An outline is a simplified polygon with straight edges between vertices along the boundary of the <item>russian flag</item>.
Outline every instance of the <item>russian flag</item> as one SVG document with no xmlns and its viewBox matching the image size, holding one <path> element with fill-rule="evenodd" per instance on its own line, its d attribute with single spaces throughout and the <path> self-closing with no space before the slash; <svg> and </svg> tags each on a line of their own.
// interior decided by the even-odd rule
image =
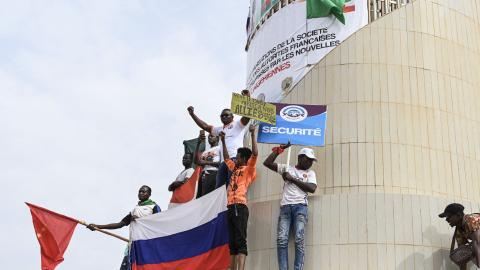
<svg viewBox="0 0 480 270">
<path fill-rule="evenodd" d="M 209 270 L 223 270 L 229 268 L 230 260 L 228 243 L 227 210 L 227 202 L 226 189 L 222 187 L 200 198 L 166 211 L 137 219 L 130 224 L 131 232 L 131 238 L 130 257 L 132 265 L 132 270 L 192 270 L 196 269 Z"/>
</svg>

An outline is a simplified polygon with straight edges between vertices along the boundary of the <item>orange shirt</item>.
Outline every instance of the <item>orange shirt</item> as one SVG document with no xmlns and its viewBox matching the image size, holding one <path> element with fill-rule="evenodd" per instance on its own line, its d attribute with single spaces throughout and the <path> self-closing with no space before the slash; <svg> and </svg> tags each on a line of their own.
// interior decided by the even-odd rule
<svg viewBox="0 0 480 270">
<path fill-rule="evenodd" d="M 237 203 L 242 204 L 246 204 L 247 202 L 246 194 L 248 190 L 249 185 L 255 180 L 256 176 L 256 164 L 257 156 L 252 155 L 248 161 L 246 166 L 236 167 L 234 162 L 230 159 L 226 160 L 226 164 L 228 168 L 232 173 L 229 186 L 227 190 L 228 204 L 229 205 Z"/>
</svg>

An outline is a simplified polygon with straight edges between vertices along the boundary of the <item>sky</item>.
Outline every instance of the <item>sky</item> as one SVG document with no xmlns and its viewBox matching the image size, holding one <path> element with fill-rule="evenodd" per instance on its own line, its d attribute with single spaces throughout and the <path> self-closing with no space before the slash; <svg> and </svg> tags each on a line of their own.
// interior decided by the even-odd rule
<svg viewBox="0 0 480 270">
<path fill-rule="evenodd" d="M 183 140 L 197 137 L 198 130 L 185 109 L 192 104 L 197 114 L 209 123 L 218 124 L 221 109 L 229 106 L 231 92 L 244 88 L 246 75 L 245 24 L 248 7 L 248 0 L 212 1 L 177 1 L 155 0 L 50 1 L 0 0 L 0 173 L 2 212 L 3 220 L 0 224 L 0 235 L 3 242 L 3 269 L 40 269 L 40 249 L 34 233 L 31 216 L 24 202 L 30 202 L 69 216 L 94 223 L 101 224 L 120 221 L 136 204 L 138 188 L 144 184 L 151 186 L 153 191 L 152 198 L 165 210 L 171 197 L 167 187 L 182 169 Z M 116 239 L 89 230 L 79 224 L 65 254 L 65 261 L 56 269 L 119 269 L 126 244 Z M 127 228 L 115 231 L 124 236 L 128 235 Z"/>
</svg>

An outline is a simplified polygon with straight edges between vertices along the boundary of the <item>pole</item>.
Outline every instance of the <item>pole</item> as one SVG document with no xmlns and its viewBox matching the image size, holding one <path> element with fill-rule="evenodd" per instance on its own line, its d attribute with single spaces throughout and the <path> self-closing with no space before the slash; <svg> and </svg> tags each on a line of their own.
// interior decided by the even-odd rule
<svg viewBox="0 0 480 270">
<path fill-rule="evenodd" d="M 129 242 L 129 239 L 123 237 L 118 235 L 105 230 L 99 229 L 95 227 L 94 227 L 96 231 L 98 231 L 100 232 L 111 236 L 126 242 Z M 85 221 L 77 220 L 78 223 L 87 227 L 88 225 Z"/>
<path fill-rule="evenodd" d="M 288 148 L 287 157 L 287 165 L 290 165 L 291 149 L 291 147 Z"/>
</svg>

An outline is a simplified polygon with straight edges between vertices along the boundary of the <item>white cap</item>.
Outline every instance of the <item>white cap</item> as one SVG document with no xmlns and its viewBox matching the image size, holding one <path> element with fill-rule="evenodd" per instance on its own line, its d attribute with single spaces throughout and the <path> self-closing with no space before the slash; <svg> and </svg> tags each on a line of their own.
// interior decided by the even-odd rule
<svg viewBox="0 0 480 270">
<path fill-rule="evenodd" d="M 302 155 L 302 154 L 307 156 L 307 157 L 316 161 L 317 161 L 317 160 L 314 154 L 314 150 L 310 148 L 302 148 L 298 153 L 298 155 Z"/>
</svg>

